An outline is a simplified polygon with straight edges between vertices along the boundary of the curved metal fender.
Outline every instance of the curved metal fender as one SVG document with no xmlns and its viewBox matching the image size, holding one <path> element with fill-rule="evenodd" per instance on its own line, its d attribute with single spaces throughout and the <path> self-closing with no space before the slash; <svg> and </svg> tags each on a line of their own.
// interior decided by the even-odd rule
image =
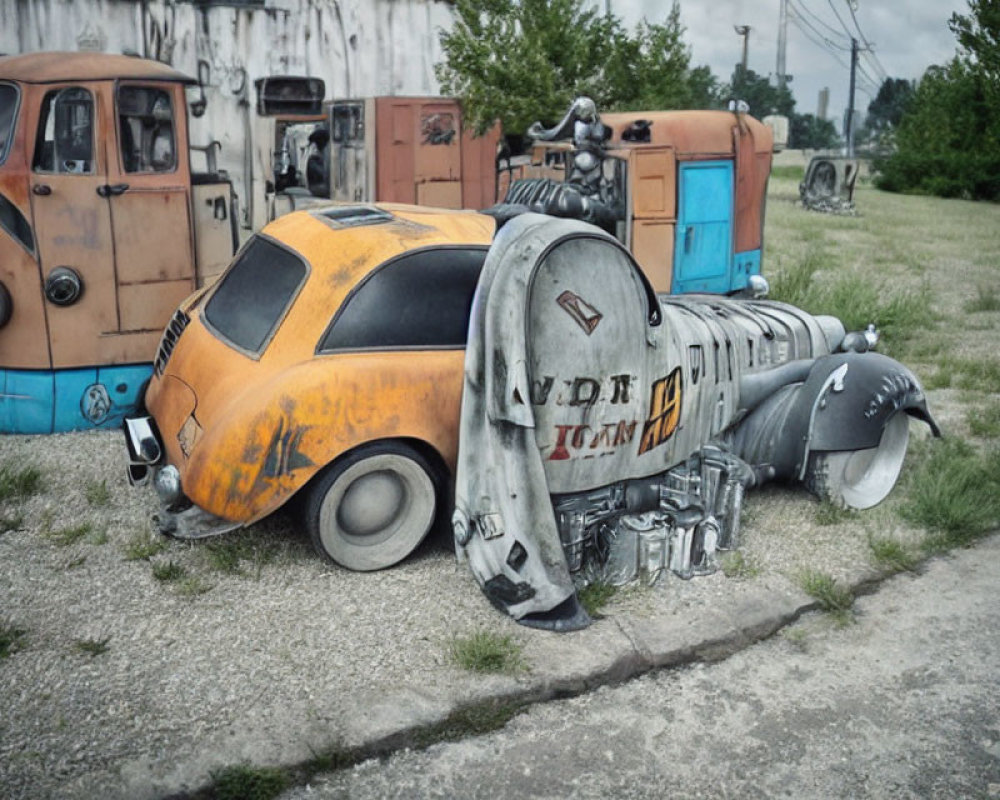
<svg viewBox="0 0 1000 800">
<path fill-rule="evenodd" d="M 868 449 L 878 445 L 887 421 L 900 410 L 927 423 L 934 436 L 941 436 L 940 429 L 928 410 L 923 390 L 916 376 L 898 361 L 878 353 L 852 353 L 834 354 L 817 359 L 804 383 L 799 387 L 786 419 L 782 440 L 775 455 L 777 474 L 803 479 L 810 452 Z"/>
</svg>

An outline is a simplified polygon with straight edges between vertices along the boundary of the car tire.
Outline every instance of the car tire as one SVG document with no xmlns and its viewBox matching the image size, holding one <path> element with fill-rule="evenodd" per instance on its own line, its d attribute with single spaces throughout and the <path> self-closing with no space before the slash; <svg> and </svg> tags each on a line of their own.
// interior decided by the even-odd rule
<svg viewBox="0 0 1000 800">
<path fill-rule="evenodd" d="M 351 570 L 369 571 L 387 568 L 406 558 L 423 540 L 435 521 L 438 502 L 438 482 L 435 470 L 418 451 L 400 442 L 379 442 L 362 446 L 337 460 L 322 472 L 307 496 L 305 518 L 313 545 L 321 556 Z"/>
<path fill-rule="evenodd" d="M 890 493 L 899 475 L 907 450 L 909 430 L 909 416 L 904 412 L 898 412 L 886 423 L 879 443 L 876 447 L 853 451 L 814 452 L 810 455 L 806 478 L 807 488 L 821 498 L 841 507 L 860 510 L 876 506 Z"/>
</svg>

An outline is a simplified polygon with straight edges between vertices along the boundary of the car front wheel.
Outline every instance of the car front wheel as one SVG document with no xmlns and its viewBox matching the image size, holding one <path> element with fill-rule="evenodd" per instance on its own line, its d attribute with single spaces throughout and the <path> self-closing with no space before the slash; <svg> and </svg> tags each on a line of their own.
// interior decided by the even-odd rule
<svg viewBox="0 0 1000 800">
<path fill-rule="evenodd" d="M 434 471 L 425 458 L 413 448 L 399 442 L 379 442 L 360 447 L 333 463 L 321 474 L 307 498 L 306 521 L 313 544 L 321 555 L 349 569 L 360 571 L 378 570 L 394 565 L 410 554 L 422 541 L 434 522 L 437 504 Z"/>
</svg>

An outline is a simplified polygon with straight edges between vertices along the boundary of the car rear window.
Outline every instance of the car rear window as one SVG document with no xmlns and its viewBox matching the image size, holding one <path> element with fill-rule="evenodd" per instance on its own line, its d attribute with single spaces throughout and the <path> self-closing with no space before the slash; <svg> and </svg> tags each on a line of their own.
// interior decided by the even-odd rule
<svg viewBox="0 0 1000 800">
<path fill-rule="evenodd" d="M 448 247 L 416 251 L 381 265 L 356 287 L 332 321 L 318 348 L 319 352 L 351 349 L 461 348 L 465 346 L 473 297 L 487 252 L 485 248 Z"/>
<path fill-rule="evenodd" d="M 253 354 L 261 353 L 286 312 L 308 272 L 306 263 L 297 255 L 265 237 L 258 235 L 251 238 L 242 252 L 221 279 L 219 285 L 206 305 L 204 315 L 211 328 L 224 339 L 239 348 Z"/>
</svg>

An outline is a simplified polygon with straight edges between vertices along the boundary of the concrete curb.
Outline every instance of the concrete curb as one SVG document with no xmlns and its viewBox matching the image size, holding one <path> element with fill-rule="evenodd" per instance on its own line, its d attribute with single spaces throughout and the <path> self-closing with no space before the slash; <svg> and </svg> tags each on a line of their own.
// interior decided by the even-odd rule
<svg viewBox="0 0 1000 800">
<path fill-rule="evenodd" d="M 530 650 L 531 672 L 524 676 L 487 675 L 476 692 L 454 691 L 448 686 L 410 687 L 353 695 L 345 707 L 321 709 L 313 721 L 268 718 L 235 732 L 194 758 L 178 762 L 169 774 L 154 775 L 141 761 L 132 762 L 122 769 L 122 797 L 174 799 L 211 796 L 212 774 L 220 763 L 279 767 L 305 777 L 319 756 L 333 755 L 332 763 L 338 768 L 422 744 L 462 713 L 524 706 L 582 694 L 602 686 L 619 684 L 653 670 L 674 668 L 692 663 L 720 661 L 768 637 L 820 605 L 798 589 L 781 591 L 763 586 L 750 586 L 736 597 L 725 598 L 712 608 L 701 608 L 690 618 L 672 616 L 663 618 L 605 617 L 587 630 L 571 634 L 553 634 L 532 641 Z M 890 575 L 867 572 L 851 585 L 855 594 L 874 592 Z"/>
</svg>

